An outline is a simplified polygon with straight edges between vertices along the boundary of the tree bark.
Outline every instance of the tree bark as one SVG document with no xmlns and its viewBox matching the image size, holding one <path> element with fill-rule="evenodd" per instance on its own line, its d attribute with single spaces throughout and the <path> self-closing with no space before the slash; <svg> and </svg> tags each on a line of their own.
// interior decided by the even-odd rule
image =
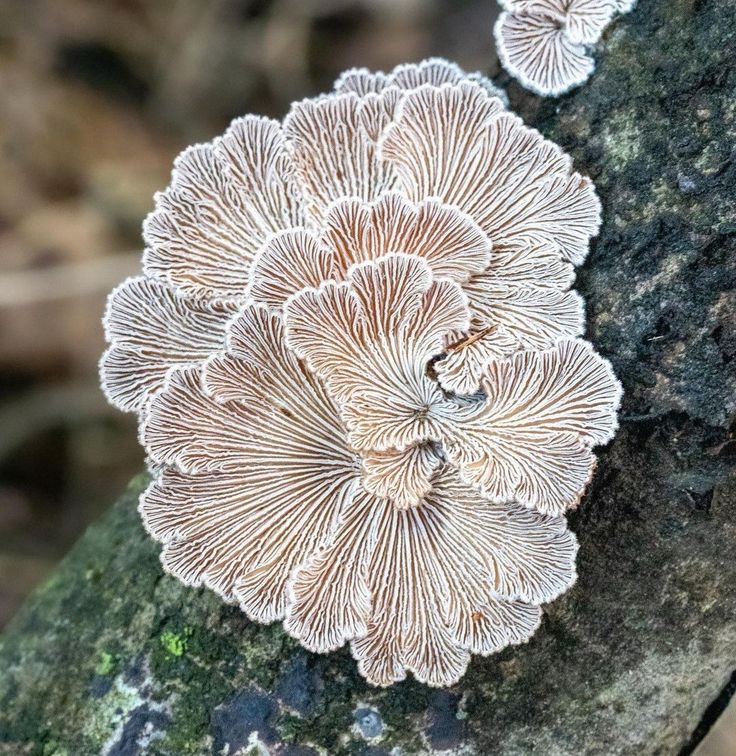
<svg viewBox="0 0 736 756">
<path fill-rule="evenodd" d="M 729 431 L 735 406 L 736 152 L 736 2 L 732 0 L 641 0 L 633 12 L 613 23 L 597 50 L 598 69 L 588 84 L 561 100 L 540 100 L 509 84 L 512 107 L 573 155 L 576 168 L 594 178 L 604 205 L 604 228 L 577 282 L 588 303 L 589 337 L 612 362 L 626 389 L 618 436 L 602 454 L 593 487 L 570 522 L 580 541 L 578 585 L 546 609 L 543 625 L 530 643 L 486 659 L 475 658 L 461 684 L 449 690 L 432 690 L 411 680 L 383 691 L 365 685 L 346 649 L 324 657 L 308 654 L 277 626 L 259 627 L 206 590 L 190 590 L 160 571 L 157 545 L 144 534 L 135 505 L 146 478 L 138 479 L 100 523 L 91 528 L 46 585 L 29 600 L 4 635 L 0 648 L 0 753 L 52 755 L 258 753 L 264 747 L 277 754 L 405 754 L 441 752 L 491 754 L 674 754 L 687 752 L 701 717 L 736 667 L 736 443 Z"/>
</svg>

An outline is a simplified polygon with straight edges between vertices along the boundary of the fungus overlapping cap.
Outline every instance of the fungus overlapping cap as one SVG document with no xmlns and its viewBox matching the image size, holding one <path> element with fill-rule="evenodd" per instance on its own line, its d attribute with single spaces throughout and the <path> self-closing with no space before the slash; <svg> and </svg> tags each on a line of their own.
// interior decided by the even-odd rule
<svg viewBox="0 0 736 756">
<path fill-rule="evenodd" d="M 503 66 L 525 87 L 541 95 L 560 95 L 586 81 L 594 70 L 594 61 L 588 49 L 599 40 L 604 30 L 616 14 L 630 12 L 636 0 L 499 0 L 500 5 L 505 9 L 494 27 L 497 50 Z"/>
<path fill-rule="evenodd" d="M 256 116 L 236 120 L 222 138 L 185 150 L 146 224 L 143 274 L 112 292 L 104 325 L 110 345 L 101 362 L 102 385 L 113 404 L 139 414 L 141 439 L 156 475 L 139 506 L 148 531 L 163 544 L 163 566 L 187 584 L 208 586 L 260 623 L 279 620 L 306 648 L 323 653 L 349 642 L 362 674 L 373 684 L 386 685 L 404 678 L 407 670 L 430 685 L 450 685 L 461 677 L 472 653 L 487 654 L 530 638 L 539 623 L 542 606 L 574 583 L 576 542 L 563 513 L 577 503 L 594 469 L 593 447 L 612 437 L 620 390 L 609 365 L 578 337 L 584 328 L 582 300 L 569 287 L 599 225 L 599 206 L 591 182 L 572 171 L 570 158 L 507 111 L 492 84 L 435 58 L 382 75 L 354 69 L 340 77 L 332 94 L 295 104 L 282 124 Z"/>
</svg>

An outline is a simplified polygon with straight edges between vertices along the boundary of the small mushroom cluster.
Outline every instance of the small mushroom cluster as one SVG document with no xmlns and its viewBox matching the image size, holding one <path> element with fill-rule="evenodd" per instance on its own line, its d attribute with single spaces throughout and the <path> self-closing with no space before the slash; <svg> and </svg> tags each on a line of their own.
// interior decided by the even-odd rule
<svg viewBox="0 0 736 756">
<path fill-rule="evenodd" d="M 600 39 L 604 30 L 616 14 L 630 12 L 636 0 L 498 0 L 504 9 L 495 26 L 495 35 L 498 54 L 505 69 L 526 88 L 540 95 L 558 96 L 585 82 L 594 71 L 594 61 L 588 49 Z"/>
<path fill-rule="evenodd" d="M 111 403 L 139 414 L 141 438 L 154 478 L 140 501 L 145 528 L 163 545 L 162 565 L 188 585 L 209 587 L 258 622 L 279 622 L 310 651 L 327 652 L 349 643 L 362 675 L 375 685 L 389 685 L 411 673 L 427 684 L 446 687 L 461 678 L 472 654 L 488 654 L 529 639 L 540 622 L 541 607 L 574 584 L 576 543 L 563 514 L 577 504 L 594 469 L 593 447 L 613 436 L 621 389 L 609 365 L 583 339 L 583 300 L 569 287 L 601 220 L 592 182 L 572 170 L 570 157 L 507 111 L 492 83 L 435 58 L 385 74 L 352 69 L 341 76 L 331 94 L 295 103 L 283 123 L 250 115 L 236 120 L 221 138 L 184 150 L 144 227 L 143 275 L 125 282 L 111 294 L 104 325 L 110 346 L 101 360 L 101 383 Z"/>
</svg>

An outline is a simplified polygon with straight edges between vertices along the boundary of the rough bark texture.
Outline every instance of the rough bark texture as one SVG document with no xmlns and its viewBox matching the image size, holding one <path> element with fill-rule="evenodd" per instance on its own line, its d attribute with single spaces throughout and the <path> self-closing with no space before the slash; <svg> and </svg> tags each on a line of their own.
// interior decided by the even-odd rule
<svg viewBox="0 0 736 756">
<path fill-rule="evenodd" d="M 599 47 L 600 67 L 588 85 L 560 101 L 540 101 L 511 86 L 512 106 L 575 156 L 577 168 L 595 179 L 604 204 L 605 226 L 578 283 L 588 302 L 590 338 L 613 363 L 626 388 L 619 435 L 601 455 L 595 484 L 571 522 L 580 539 L 579 582 L 571 592 L 548 608 L 542 628 L 528 645 L 473 662 L 464 681 L 453 690 L 437 691 L 409 681 L 383 691 L 366 686 L 346 650 L 324 657 L 307 654 L 277 626 L 257 627 L 209 592 L 187 589 L 159 569 L 157 545 L 143 534 L 135 501 L 146 480 L 137 480 L 104 520 L 90 530 L 53 577 L 25 606 L 3 638 L 0 653 L 0 752 L 53 755 L 258 753 L 399 754 L 438 752 L 493 754 L 678 754 L 736 666 L 736 445 L 729 431 L 735 396 L 736 159 L 736 3 L 732 0 L 641 0 L 635 12 L 616 21 Z"/>
</svg>

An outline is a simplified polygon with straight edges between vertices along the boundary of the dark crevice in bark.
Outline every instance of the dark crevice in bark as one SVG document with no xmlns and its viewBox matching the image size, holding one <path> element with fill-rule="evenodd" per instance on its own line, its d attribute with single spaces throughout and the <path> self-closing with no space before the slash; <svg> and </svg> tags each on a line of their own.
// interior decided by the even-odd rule
<svg viewBox="0 0 736 756">
<path fill-rule="evenodd" d="M 692 735 L 688 741 L 679 752 L 678 756 L 690 756 L 707 736 L 713 726 L 727 708 L 736 692 L 736 669 L 728 681 L 719 694 L 707 708 Z"/>
</svg>

